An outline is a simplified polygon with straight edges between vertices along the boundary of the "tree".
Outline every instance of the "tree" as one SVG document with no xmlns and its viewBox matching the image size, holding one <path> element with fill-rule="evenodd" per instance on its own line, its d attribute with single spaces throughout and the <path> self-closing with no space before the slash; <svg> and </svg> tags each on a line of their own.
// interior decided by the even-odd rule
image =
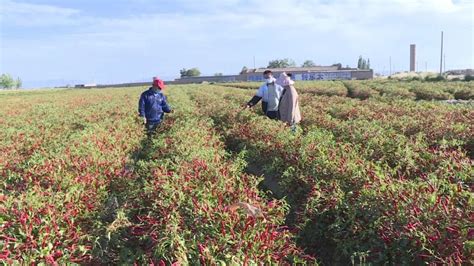
<svg viewBox="0 0 474 266">
<path fill-rule="evenodd" d="M 243 66 L 240 72 L 240 74 L 243 74 L 248 72 L 248 68 L 245 66 Z"/>
<path fill-rule="evenodd" d="M 22 86 L 22 80 L 18 77 L 17 76 L 16 84 L 15 84 L 17 89 L 20 89 Z"/>
<path fill-rule="evenodd" d="M 291 59 L 287 58 L 283 59 L 278 59 L 270 61 L 267 67 L 268 68 L 280 68 L 295 67 L 296 65 L 295 61 Z"/>
<path fill-rule="evenodd" d="M 16 82 L 15 81 L 10 74 L 2 74 L 0 77 L 0 87 L 4 89 L 11 89 L 15 87 L 16 86 Z"/>
<path fill-rule="evenodd" d="M 187 75 L 188 73 L 188 76 L 192 77 L 196 77 L 201 75 L 201 73 L 199 69 L 197 68 L 191 68 L 193 69 L 189 69 Z"/>
<path fill-rule="evenodd" d="M 201 75 L 201 73 L 199 69 L 197 68 L 191 68 L 193 69 L 189 69 L 187 75 L 188 73 L 188 76 L 192 77 L 196 77 Z"/>
<path fill-rule="evenodd" d="M 188 69 L 183 68 L 180 72 L 181 77 L 196 77 L 201 75 L 201 73 L 199 69 L 198 68 L 194 68 Z"/>
<path fill-rule="evenodd" d="M 365 59 L 361 56 L 359 56 L 357 68 L 360 69 L 370 69 L 370 59 Z"/>
<path fill-rule="evenodd" d="M 306 60 L 302 65 L 302 67 L 314 67 L 317 65 L 311 60 Z"/>
<path fill-rule="evenodd" d="M 187 75 L 187 69 L 184 68 L 180 70 L 180 76 L 182 77 L 186 77 Z"/>
<path fill-rule="evenodd" d="M 214 76 L 223 76 L 223 74 L 221 73 L 215 73 Z"/>
<path fill-rule="evenodd" d="M 362 59 L 363 61 L 362 56 L 359 56 L 357 67 L 357 68 L 362 69 Z"/>
</svg>

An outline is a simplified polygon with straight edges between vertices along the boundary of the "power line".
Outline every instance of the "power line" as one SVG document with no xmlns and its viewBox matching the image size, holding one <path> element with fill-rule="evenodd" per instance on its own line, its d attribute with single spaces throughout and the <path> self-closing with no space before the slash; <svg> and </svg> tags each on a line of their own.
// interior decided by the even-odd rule
<svg viewBox="0 0 474 266">
<path fill-rule="evenodd" d="M 443 55 L 443 59 L 444 67 L 443 65 L 444 71 L 445 73 L 446 71 L 446 54 Z"/>
<path fill-rule="evenodd" d="M 443 69 L 443 31 L 441 31 L 441 48 L 440 63 L 440 75 L 442 75 Z"/>
<path fill-rule="evenodd" d="M 391 55 L 389 58 L 389 76 L 393 75 L 392 74 L 392 68 L 391 59 Z"/>
</svg>

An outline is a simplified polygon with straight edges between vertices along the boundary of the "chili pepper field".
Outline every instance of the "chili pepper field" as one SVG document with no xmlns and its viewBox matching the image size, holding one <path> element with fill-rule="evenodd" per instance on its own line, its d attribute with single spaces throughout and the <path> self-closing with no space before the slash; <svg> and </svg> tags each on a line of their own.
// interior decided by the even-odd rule
<svg viewBox="0 0 474 266">
<path fill-rule="evenodd" d="M 156 135 L 148 139 L 137 113 L 138 97 L 146 88 L 68 89 L 0 92 L 0 263 L 15 265 L 113 264 L 160 265 L 350 265 L 473 264 L 474 257 L 474 82 L 418 82 L 372 81 L 326 82 L 296 83 L 303 119 L 295 131 L 282 123 L 265 118 L 258 107 L 245 111 L 242 106 L 252 97 L 258 85 L 253 83 L 181 85 L 171 85 L 164 91 L 174 112 L 167 115 Z M 459 99 L 454 105 L 444 100 Z"/>
</svg>

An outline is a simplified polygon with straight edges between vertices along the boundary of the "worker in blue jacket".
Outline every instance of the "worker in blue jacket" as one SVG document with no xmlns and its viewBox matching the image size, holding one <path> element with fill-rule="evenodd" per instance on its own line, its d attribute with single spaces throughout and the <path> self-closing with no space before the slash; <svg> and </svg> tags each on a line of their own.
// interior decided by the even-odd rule
<svg viewBox="0 0 474 266">
<path fill-rule="evenodd" d="M 162 92 L 165 88 L 164 82 L 160 79 L 155 77 L 153 80 L 153 85 L 146 91 L 142 93 L 139 102 L 139 107 L 138 109 L 140 117 L 143 117 L 146 129 L 148 136 L 153 135 L 156 131 L 156 130 L 163 120 L 164 116 L 164 113 L 170 113 L 171 109 L 168 104 L 166 96 Z"/>
</svg>

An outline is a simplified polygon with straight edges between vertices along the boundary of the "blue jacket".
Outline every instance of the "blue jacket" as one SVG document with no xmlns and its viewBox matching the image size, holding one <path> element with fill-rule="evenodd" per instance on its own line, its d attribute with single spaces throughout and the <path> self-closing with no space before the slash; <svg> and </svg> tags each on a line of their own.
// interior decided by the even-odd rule
<svg viewBox="0 0 474 266">
<path fill-rule="evenodd" d="M 160 123 L 164 117 L 164 113 L 170 113 L 171 111 L 170 106 L 168 105 L 166 96 L 163 95 L 161 91 L 150 88 L 150 89 L 142 93 L 139 102 L 139 106 L 138 110 L 140 116 L 145 117 L 149 123 Z"/>
</svg>

